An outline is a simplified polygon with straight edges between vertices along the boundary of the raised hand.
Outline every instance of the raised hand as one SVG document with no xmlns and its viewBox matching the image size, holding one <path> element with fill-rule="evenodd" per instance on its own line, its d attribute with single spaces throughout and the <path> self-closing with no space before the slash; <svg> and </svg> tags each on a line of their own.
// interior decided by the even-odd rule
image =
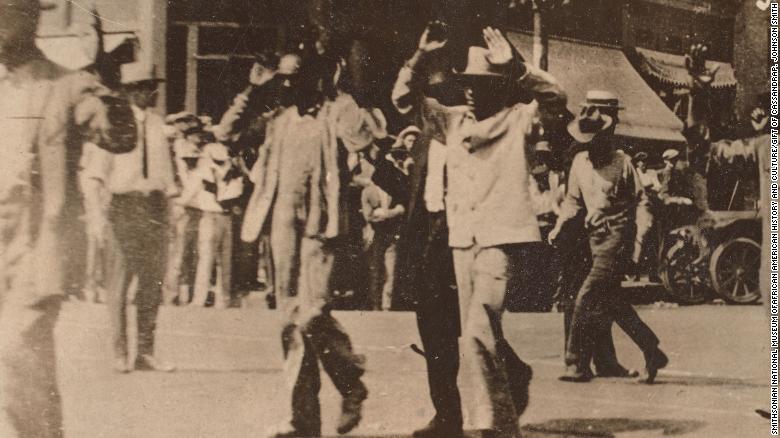
<svg viewBox="0 0 780 438">
<path fill-rule="evenodd" d="M 487 56 L 488 61 L 492 64 L 498 66 L 504 65 L 510 62 L 514 57 L 511 46 L 499 30 L 487 26 L 483 31 L 483 37 L 487 45 L 489 52 Z"/>
<path fill-rule="evenodd" d="M 418 50 L 423 53 L 429 53 L 442 48 L 446 45 L 447 41 L 446 39 L 441 41 L 434 39 L 430 38 L 430 27 L 426 27 L 419 41 Z"/>
<path fill-rule="evenodd" d="M 751 123 L 755 131 L 762 131 L 768 122 L 768 118 L 765 110 L 760 107 L 756 107 L 750 114 Z"/>
<path fill-rule="evenodd" d="M 251 68 L 249 76 L 249 83 L 256 86 L 260 86 L 271 80 L 275 75 L 276 71 L 268 67 L 262 65 L 256 62 Z"/>
<path fill-rule="evenodd" d="M 718 70 L 719 66 L 709 69 L 706 66 L 706 59 L 708 51 L 708 46 L 698 43 L 691 46 L 689 52 L 685 57 L 685 62 L 686 68 L 691 76 L 694 80 L 694 84 L 705 87 L 710 85 L 713 81 Z"/>
</svg>

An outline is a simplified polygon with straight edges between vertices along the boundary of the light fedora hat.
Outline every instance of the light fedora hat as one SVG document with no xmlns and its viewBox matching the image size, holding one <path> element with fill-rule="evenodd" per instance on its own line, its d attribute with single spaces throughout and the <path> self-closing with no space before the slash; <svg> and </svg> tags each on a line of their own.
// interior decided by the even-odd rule
<svg viewBox="0 0 780 438">
<path fill-rule="evenodd" d="M 490 52 L 486 48 L 478 46 L 469 47 L 467 63 L 465 70 L 461 72 L 453 71 L 455 75 L 459 76 L 502 77 L 507 77 L 498 68 L 490 63 L 487 57 Z"/>
<path fill-rule="evenodd" d="M 122 64 L 120 68 L 121 80 L 121 84 L 125 85 L 143 82 L 164 82 L 163 78 L 158 76 L 156 66 L 152 64 L 137 62 Z"/>
<path fill-rule="evenodd" d="M 608 108 L 618 110 L 625 109 L 620 104 L 619 99 L 616 94 L 609 91 L 599 90 L 588 90 L 584 101 L 580 103 L 580 107 L 585 108 L 591 107 Z M 577 117 L 568 124 L 567 129 L 570 135 L 576 140 L 581 143 L 588 143 L 595 137 L 597 133 L 588 133 L 582 132 L 579 125 L 579 121 L 584 116 L 581 112 Z M 609 125 L 605 126 L 602 131 L 614 125 L 615 121 L 613 119 Z"/>
</svg>

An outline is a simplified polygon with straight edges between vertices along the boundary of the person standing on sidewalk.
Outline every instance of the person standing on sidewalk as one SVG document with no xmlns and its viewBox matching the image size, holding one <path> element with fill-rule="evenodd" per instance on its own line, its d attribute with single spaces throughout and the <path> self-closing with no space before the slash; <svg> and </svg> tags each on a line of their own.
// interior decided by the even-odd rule
<svg viewBox="0 0 780 438">
<path fill-rule="evenodd" d="M 501 33 L 490 27 L 483 29 L 483 37 L 487 47 L 469 47 L 467 68 L 453 77 L 462 90 L 461 105 L 446 106 L 437 100 L 422 96 L 418 67 L 428 54 L 445 46 L 445 42 L 432 35 L 430 26 L 421 36 L 417 52 L 400 71 L 393 92 L 393 102 L 402 115 L 419 110 L 433 130 L 435 139 L 445 145 L 447 190 L 445 200 L 447 220 L 459 295 L 462 351 L 473 395 L 469 401 L 474 425 L 487 437 L 516 437 L 519 433 L 518 417 L 527 406 L 531 369 L 519 359 L 504 337 L 501 324 L 508 287 L 516 276 L 528 271 L 532 258 L 529 242 L 540 242 L 539 227 L 532 206 L 528 187 L 529 172 L 525 138 L 538 108 L 544 106 L 554 112 L 564 109 L 565 96 L 553 77 L 521 61 Z M 531 92 L 536 102 L 523 103 L 523 96 Z"/>
<path fill-rule="evenodd" d="M 200 185 L 200 181 L 195 172 L 204 142 L 203 137 L 204 132 L 200 122 L 194 114 L 183 112 L 166 117 L 166 121 L 176 129 L 176 136 L 173 140 L 173 150 L 176 178 L 181 194 L 169 200 L 169 236 L 165 274 L 163 284 L 163 304 L 171 304 L 186 305 L 190 300 L 190 288 L 194 285 L 195 244 L 197 237 L 197 229 L 201 214 L 197 206 L 197 189 Z"/>
<path fill-rule="evenodd" d="M 103 186 L 112 194 L 107 218 L 114 232 L 117 256 L 112 271 L 111 286 L 108 292 L 108 307 L 110 315 L 114 353 L 113 369 L 118 372 L 127 373 L 133 369 L 142 370 L 173 371 L 174 367 L 154 355 L 154 339 L 158 309 L 162 299 L 160 286 L 163 278 L 167 201 L 166 197 L 175 195 L 178 190 L 175 185 L 171 152 L 164 130 L 164 120 L 152 111 L 156 100 L 158 83 L 163 79 L 157 78 L 154 66 L 140 63 L 122 64 L 121 73 L 122 89 L 133 110 L 137 132 L 136 148 L 124 154 L 114 154 L 101 150 L 85 170 L 89 180 L 87 190 L 98 190 Z M 138 335 L 137 354 L 133 363 L 128 363 L 127 318 L 127 299 L 129 286 L 134 275 L 138 277 L 138 285 L 136 298 Z"/>
<path fill-rule="evenodd" d="M 409 200 L 408 160 L 409 152 L 400 144 L 385 153 L 380 152 L 375 164 L 375 170 L 371 178 L 372 182 L 362 190 L 361 197 L 362 211 L 371 237 L 368 250 L 369 256 L 369 272 L 370 284 L 368 294 L 368 309 L 373 310 L 390 310 L 392 306 L 395 284 L 397 252 L 397 244 L 400 236 L 405 210 Z"/>
<path fill-rule="evenodd" d="M 577 295 L 574 307 L 565 358 L 567 369 L 561 380 L 578 382 L 591 380 L 590 355 L 593 350 L 593 335 L 614 320 L 642 350 L 645 357 L 645 370 L 640 376 L 641 381 L 652 384 L 659 369 L 666 366 L 669 358 L 658 348 L 659 340 L 618 291 L 622 274 L 621 269 L 630 259 L 634 241 L 636 210 L 648 202 L 638 175 L 628 155 L 614 147 L 614 133 L 618 120 L 619 100 L 613 93 L 591 89 L 587 94 L 580 115 L 569 126 L 569 133 L 587 148 L 575 156 L 570 170 L 566 196 L 561 207 L 561 213 L 549 237 L 550 243 L 555 244 L 559 233 L 584 207 L 586 211 L 585 226 L 588 231 L 592 258 L 592 266 Z"/>
<path fill-rule="evenodd" d="M 243 175 L 233 161 L 226 146 L 221 143 L 215 142 L 204 145 L 196 174 L 200 181 L 197 197 L 199 207 L 202 212 L 198 228 L 198 238 L 197 265 L 193 299 L 190 305 L 203 307 L 206 303 L 211 283 L 212 273 L 216 265 L 218 272 L 213 304 L 214 308 L 225 308 L 231 302 L 232 270 L 233 219 L 230 206 L 241 196 L 243 189 Z"/>
</svg>

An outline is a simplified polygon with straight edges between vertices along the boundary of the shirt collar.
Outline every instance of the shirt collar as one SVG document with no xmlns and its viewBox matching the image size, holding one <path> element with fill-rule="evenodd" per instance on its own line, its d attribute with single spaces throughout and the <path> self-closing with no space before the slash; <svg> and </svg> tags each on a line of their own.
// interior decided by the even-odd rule
<svg viewBox="0 0 780 438">
<path fill-rule="evenodd" d="M 131 105 L 131 108 L 133 112 L 136 121 L 140 121 L 141 122 L 145 121 L 146 117 L 146 111 L 141 109 L 135 105 Z"/>
</svg>

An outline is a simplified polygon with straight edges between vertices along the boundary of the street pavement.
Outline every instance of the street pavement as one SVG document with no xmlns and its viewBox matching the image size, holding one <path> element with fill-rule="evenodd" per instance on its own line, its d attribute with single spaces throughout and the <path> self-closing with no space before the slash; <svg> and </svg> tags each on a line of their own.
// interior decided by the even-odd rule
<svg viewBox="0 0 780 438">
<path fill-rule="evenodd" d="M 224 309 L 163 307 L 160 314 L 157 335 L 159 355 L 178 364 L 179 370 L 171 374 L 139 372 L 123 375 L 112 373 L 107 312 L 104 305 L 78 302 L 64 304 L 56 330 L 58 381 L 62 398 L 65 436 L 78 438 L 197 437 L 262 437 L 268 427 L 278 423 L 282 410 L 281 351 L 276 313 L 263 308 L 256 300 L 253 305 L 239 309 Z M 618 379 L 599 379 L 587 384 L 562 383 L 556 379 L 562 371 L 562 314 L 506 314 L 505 333 L 519 355 L 534 367 L 530 406 L 521 419 L 524 437 L 758 437 L 768 435 L 769 423 L 754 413 L 757 408 L 769 409 L 768 330 L 762 306 L 705 306 L 668 308 L 644 306 L 639 313 L 658 333 L 671 365 L 660 373 L 657 384 L 649 386 Z M 425 424 L 434 414 L 427 393 L 424 361 L 408 345 L 418 342 L 414 314 L 406 312 L 371 312 L 347 311 L 334 313 L 352 336 L 357 350 L 368 357 L 365 379 L 370 392 L 364 407 L 364 421 L 349 436 L 385 438 L 404 437 Z M 321 393 L 324 435 L 334 436 L 341 399 L 325 376 Z M 643 364 L 641 354 L 618 328 L 614 331 L 620 362 L 635 369 Z"/>
</svg>

